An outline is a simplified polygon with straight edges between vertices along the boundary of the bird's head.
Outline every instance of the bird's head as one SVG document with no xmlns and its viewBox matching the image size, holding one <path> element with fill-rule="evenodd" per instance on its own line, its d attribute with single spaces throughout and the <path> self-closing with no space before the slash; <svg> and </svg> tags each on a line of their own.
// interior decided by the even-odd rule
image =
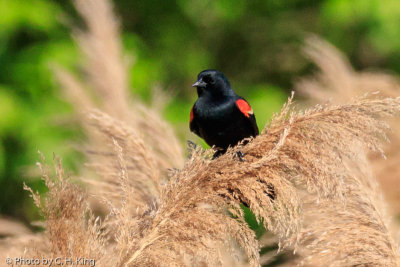
<svg viewBox="0 0 400 267">
<path fill-rule="evenodd" d="M 205 94 L 209 94 L 213 96 L 227 95 L 233 93 L 229 82 L 223 73 L 217 70 L 204 70 L 198 74 L 198 78 L 196 82 L 191 86 L 197 88 L 198 95 L 199 97 Z"/>
</svg>

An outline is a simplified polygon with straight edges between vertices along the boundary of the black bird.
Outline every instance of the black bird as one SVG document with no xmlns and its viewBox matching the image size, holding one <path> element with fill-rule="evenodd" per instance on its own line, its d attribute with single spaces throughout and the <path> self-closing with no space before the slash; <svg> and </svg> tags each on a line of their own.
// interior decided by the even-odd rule
<svg viewBox="0 0 400 267">
<path fill-rule="evenodd" d="M 259 132 L 253 110 L 246 100 L 235 93 L 225 75 L 219 71 L 215 70 L 204 70 L 198 74 L 198 79 L 192 86 L 197 88 L 198 99 L 192 108 L 190 114 L 190 130 L 205 140 L 208 145 L 215 146 L 217 150 L 214 156 L 214 158 L 226 152 L 228 146 L 234 146 L 240 141 L 248 137 L 255 137 Z M 239 156 L 241 160 L 242 155 L 240 152 Z"/>
</svg>

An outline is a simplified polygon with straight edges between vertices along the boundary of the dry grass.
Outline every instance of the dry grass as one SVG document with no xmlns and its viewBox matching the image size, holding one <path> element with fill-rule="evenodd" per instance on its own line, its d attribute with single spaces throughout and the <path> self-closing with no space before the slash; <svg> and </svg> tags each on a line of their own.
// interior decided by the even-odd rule
<svg viewBox="0 0 400 267">
<path fill-rule="evenodd" d="M 397 189 L 395 185 L 398 181 L 391 183 L 391 181 L 397 180 L 397 172 L 392 172 L 393 161 L 398 161 L 396 149 L 399 138 L 395 131 L 388 134 L 393 143 L 384 146 L 382 151 L 388 156 L 388 160 L 379 153 L 365 151 L 362 147 L 357 147 L 358 159 L 344 162 L 352 173 L 351 178 L 346 183 L 346 193 L 349 197 L 345 199 L 344 206 L 336 201 L 327 201 L 317 202 L 313 196 L 305 196 L 304 214 L 305 218 L 299 241 L 298 256 L 291 264 L 299 263 L 308 266 L 320 266 L 329 262 L 329 266 L 346 266 L 351 265 L 374 266 L 398 266 L 399 262 L 397 242 L 393 240 L 392 225 L 386 211 L 386 206 L 375 178 L 386 188 L 385 192 L 396 208 L 398 204 L 398 196 L 393 198 Z M 306 41 L 305 53 L 317 64 L 321 71 L 313 76 L 300 80 L 296 88 L 314 102 L 329 102 L 341 103 L 354 99 L 357 95 L 380 90 L 380 96 L 392 97 L 398 95 L 399 83 L 395 77 L 385 74 L 374 72 L 356 73 L 342 54 L 330 45 L 316 37 L 312 37 Z M 395 121 L 391 120 L 391 126 L 396 127 Z M 365 157 L 369 153 L 369 160 Z"/>
<path fill-rule="evenodd" d="M 40 163 L 38 163 L 43 175 L 43 179 L 49 191 L 45 200 L 41 200 L 40 195 L 34 192 L 24 184 L 24 189 L 30 191 L 35 204 L 39 207 L 46 221 L 46 235 L 45 240 L 48 245 L 48 251 L 37 251 L 37 256 L 48 258 L 54 258 L 58 255 L 65 255 L 74 259 L 82 257 L 89 259 L 95 259 L 100 262 L 102 266 L 106 266 L 112 262 L 105 257 L 106 231 L 101 227 L 99 219 L 94 217 L 90 210 L 87 200 L 87 194 L 77 185 L 71 182 L 64 172 L 59 159 L 55 159 L 56 163 L 55 168 L 55 178 L 51 179 L 50 171 Z"/>
<path fill-rule="evenodd" d="M 301 231 L 297 251 L 298 257 L 291 262 L 292 265 L 298 264 L 302 266 L 399 266 L 399 253 L 397 244 L 393 239 L 388 227 L 389 223 L 381 197 L 378 185 L 370 174 L 369 163 L 366 158 L 359 157 L 356 165 L 352 162 L 344 162 L 352 170 L 353 176 L 346 181 L 346 197 L 344 203 L 335 199 L 316 201 L 315 197 L 308 195 L 304 195 L 304 224 Z M 361 150 L 360 155 L 364 154 Z"/>
<path fill-rule="evenodd" d="M 304 50 L 307 57 L 321 70 L 311 77 L 307 77 L 298 81 L 296 85 L 296 90 L 300 92 L 312 104 L 330 101 L 334 103 L 342 103 L 347 102 L 363 94 L 379 91 L 379 95 L 386 97 L 396 97 L 400 95 L 400 81 L 398 77 L 392 74 L 375 71 L 370 71 L 356 72 L 352 67 L 344 55 L 334 47 L 326 42 L 316 37 L 311 37 L 306 42 Z M 400 159 L 400 118 L 390 119 L 390 126 L 392 130 L 388 135 L 391 142 L 384 145 L 383 149 L 387 158 L 383 158 L 379 155 L 370 153 L 369 157 L 372 163 L 373 172 L 382 187 L 385 197 L 389 201 L 391 210 L 396 213 L 400 213 L 400 181 L 399 179 L 400 167 L 398 163 Z"/>
<path fill-rule="evenodd" d="M 157 180 L 161 181 L 165 175 L 168 168 L 182 167 L 184 159 L 182 147 L 171 126 L 164 121 L 161 116 L 162 108 L 159 98 L 163 98 L 165 106 L 167 99 L 160 89 L 155 88 L 155 96 L 149 108 L 138 100 L 131 97 L 127 80 L 127 57 L 123 56 L 121 42 L 119 36 L 119 24 L 114 16 L 110 2 L 105 0 L 76 0 L 75 4 L 77 9 L 87 24 L 87 31 L 75 30 L 75 37 L 82 51 L 83 57 L 83 69 L 87 78 L 85 83 L 78 80 L 73 74 L 59 67 L 55 68 L 56 76 L 64 89 L 64 93 L 79 113 L 82 124 L 89 138 L 89 143 L 82 149 L 90 158 L 90 164 L 100 175 L 100 179 L 84 179 L 90 186 L 91 193 L 97 196 L 106 196 L 116 205 L 119 201 L 120 188 L 116 179 L 118 169 L 110 156 L 116 156 L 113 150 L 99 133 L 96 127 L 91 127 L 92 124 L 98 124 L 99 116 L 110 116 L 121 121 L 118 125 L 101 125 L 102 131 L 109 131 L 108 127 L 120 128 L 121 131 L 136 132 L 128 142 L 135 142 L 142 139 L 147 161 L 152 161 L 148 169 L 142 172 L 128 166 L 127 171 L 134 171 L 130 175 L 133 183 L 137 183 L 139 190 L 153 190 L 151 195 L 157 195 L 157 184 L 150 185 L 142 188 L 143 178 L 149 178 L 153 181 Z M 149 201 L 149 197 L 142 194 L 137 198 L 145 204 Z M 93 109 L 99 109 L 110 115 L 96 113 Z M 129 157 L 134 157 L 132 152 Z M 137 160 L 135 164 L 141 164 Z M 144 183 L 149 183 L 145 179 Z M 120 138 L 118 141 L 123 142 Z"/>
<path fill-rule="evenodd" d="M 203 156 L 195 154 L 182 171 L 171 178 L 171 185 L 167 185 L 166 198 L 161 197 L 153 219 L 149 224 L 151 231 L 144 240 L 138 240 L 142 244 L 131 259 L 136 264 L 153 256 L 158 246 L 165 246 L 170 242 L 184 246 L 177 251 L 190 248 L 181 237 L 196 233 L 197 229 L 185 229 L 186 220 L 181 220 L 180 214 L 184 214 L 184 218 L 190 218 L 188 212 L 193 215 L 200 203 L 209 203 L 221 207 L 229 208 L 237 218 L 242 218 L 239 206 L 239 202 L 245 202 L 262 221 L 266 227 L 277 235 L 286 243 L 296 244 L 301 218 L 301 201 L 298 194 L 298 186 L 306 188 L 311 192 L 315 192 L 323 199 L 336 199 L 342 207 L 347 198 L 346 191 L 347 180 L 351 178 L 342 163 L 345 158 L 353 160 L 358 156 L 348 143 L 369 142 L 371 148 L 378 150 L 376 139 L 382 125 L 367 114 L 389 114 L 396 110 L 400 100 L 388 99 L 384 100 L 362 100 L 354 104 L 335 107 L 319 107 L 301 114 L 289 113 L 288 107 L 276 118 L 268 128 L 268 132 L 261 135 L 241 149 L 246 155 L 244 163 L 236 160 L 234 150 L 213 161 L 205 161 Z M 252 263 L 257 265 L 257 256 L 258 244 L 250 242 L 250 235 L 243 239 L 244 232 L 238 230 L 236 240 L 245 250 Z M 194 220 L 208 231 L 218 226 L 219 230 L 232 235 L 228 218 L 219 226 L 216 221 L 211 225 L 199 217 Z M 143 253 L 143 258 L 139 258 L 139 252 Z M 214 251 L 213 258 L 219 256 Z M 273 189 L 274 199 L 270 198 Z M 157 227 L 152 229 L 155 220 Z M 169 254 L 174 250 L 170 246 Z M 171 237 L 176 236 L 175 243 Z M 166 225 L 165 230 L 160 224 Z M 208 236 L 204 233 L 198 236 Z M 210 213 L 208 217 L 215 217 Z M 178 228 L 180 223 L 185 224 Z"/>
<path fill-rule="evenodd" d="M 53 257 L 57 256 L 94 258 L 98 266 L 233 266 L 225 257 L 225 252 L 245 254 L 249 265 L 260 266 L 259 243 L 254 233 L 245 222 L 241 204 L 249 206 L 259 220 L 278 240 L 280 249 L 297 250 L 300 256 L 290 263 L 310 266 L 351 266 L 355 265 L 374 266 L 399 266 L 399 255 L 397 247 L 390 234 L 379 198 L 379 192 L 369 171 L 365 151 L 382 152 L 380 145 L 389 126 L 381 119 L 392 116 L 400 111 L 400 98 L 383 98 L 370 94 L 339 105 L 318 105 L 303 112 L 295 111 L 291 96 L 287 103 L 258 136 L 246 144 L 237 146 L 215 160 L 211 160 L 212 152 L 191 146 L 190 156 L 183 165 L 182 149 L 168 124 L 162 120 L 156 109 L 146 107 L 137 100 L 130 101 L 117 24 L 107 0 L 77 0 L 76 5 L 88 25 L 88 32 L 76 34 L 85 56 L 86 86 L 65 70 L 58 69 L 57 74 L 68 95 L 82 116 L 82 123 L 88 134 L 89 165 L 100 175 L 82 172 L 89 194 L 66 177 L 57 159 L 55 176 L 42 167 L 43 176 L 49 191 L 44 201 L 27 187 L 46 219 L 46 232 L 37 239 L 41 246 L 20 242 L 20 247 L 27 246 L 27 255 Z M 104 219 L 95 218 L 90 207 L 92 194 L 107 210 Z M 238 149 L 245 154 L 243 163 L 236 157 Z M 100 98 L 94 101 L 92 94 Z M 246 265 L 242 260 L 237 265 Z"/>
<path fill-rule="evenodd" d="M 296 246 L 299 241 L 302 246 L 312 238 L 311 233 L 321 237 L 332 231 L 334 235 L 342 223 L 344 227 L 340 231 L 346 239 L 338 238 L 334 244 L 329 238 L 300 249 L 314 250 L 314 255 L 320 255 L 320 249 L 325 248 L 324 240 L 334 247 L 346 248 L 347 241 L 355 249 L 365 248 L 366 253 L 342 253 L 345 263 L 359 264 L 397 263 L 397 251 L 373 202 L 369 199 L 370 193 L 361 190 L 369 187 L 363 175 L 357 176 L 345 162 L 363 162 L 363 153 L 359 153 L 360 146 L 366 144 L 372 150 L 379 151 L 378 141 L 386 127 L 378 118 L 398 112 L 400 108 L 400 99 L 373 99 L 363 98 L 351 104 L 336 106 L 322 106 L 300 113 L 291 110 L 291 99 L 263 133 L 244 146 L 229 150 L 226 154 L 215 160 L 210 160 L 210 152 L 196 148 L 182 170 L 173 173 L 166 184 L 160 185 L 161 191 L 146 208 L 134 211 L 137 186 L 131 182 L 127 166 L 137 161 L 151 165 L 151 161 L 146 161 L 147 156 L 141 142 L 128 142 L 135 136 L 122 128 L 117 122 L 97 111 L 98 127 L 114 147 L 115 159 L 118 165 L 118 177 L 121 193 L 121 205 L 117 207 L 105 199 L 111 211 L 103 227 L 104 231 L 115 233 L 114 238 L 105 246 L 106 240 L 95 229 L 100 226 L 90 220 L 87 225 L 82 215 L 87 212 L 82 190 L 62 179 L 62 173 L 58 167 L 58 187 L 47 181 L 51 193 L 43 213 L 47 216 L 48 234 L 52 249 L 57 248 L 66 255 L 80 253 L 91 256 L 91 247 L 98 253 L 107 247 L 109 252 L 95 256 L 108 262 L 112 262 L 117 266 L 160 266 L 165 262 L 178 266 L 206 263 L 211 266 L 223 264 L 220 249 L 221 245 L 230 245 L 231 237 L 243 248 L 252 266 L 259 266 L 259 246 L 254 234 L 244 221 L 240 203 L 247 203 L 266 228 L 278 236 L 283 246 Z M 358 227 L 352 241 L 347 233 L 353 229 L 348 221 L 355 217 L 365 221 L 365 228 Z M 312 214 L 313 208 L 306 208 L 310 199 L 320 201 L 319 208 L 323 207 L 324 213 Z M 302 228 L 303 216 L 321 216 L 313 225 Z M 61 219 L 53 214 L 58 214 L 65 193 L 70 203 L 63 208 Z M 343 263 L 337 255 L 331 252 L 329 261 L 339 266 Z M 245 154 L 245 163 L 238 160 L 235 155 L 237 148 Z M 333 224 L 336 218 L 331 216 L 334 210 L 342 221 Z M 88 246 L 82 240 L 83 236 L 95 243 Z M 359 209 L 359 216 L 346 212 Z M 134 158 L 128 158 L 130 149 L 134 151 Z M 67 223 L 71 217 L 74 222 L 73 226 Z M 353 240 L 364 241 L 357 246 Z M 365 247 L 365 242 L 369 242 L 371 249 Z M 68 235 L 68 243 L 61 238 Z M 41 203 L 36 195 L 35 202 Z"/>
</svg>

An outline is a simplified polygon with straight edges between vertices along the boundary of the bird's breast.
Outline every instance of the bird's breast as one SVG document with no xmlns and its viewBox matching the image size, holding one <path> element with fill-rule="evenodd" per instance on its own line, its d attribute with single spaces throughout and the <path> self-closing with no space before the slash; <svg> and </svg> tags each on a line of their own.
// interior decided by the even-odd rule
<svg viewBox="0 0 400 267">
<path fill-rule="evenodd" d="M 208 122 L 217 121 L 221 123 L 221 120 L 227 119 L 231 117 L 234 107 L 234 101 L 225 102 L 221 103 L 207 102 L 198 101 L 195 106 L 195 111 L 197 119 L 202 122 Z"/>
</svg>

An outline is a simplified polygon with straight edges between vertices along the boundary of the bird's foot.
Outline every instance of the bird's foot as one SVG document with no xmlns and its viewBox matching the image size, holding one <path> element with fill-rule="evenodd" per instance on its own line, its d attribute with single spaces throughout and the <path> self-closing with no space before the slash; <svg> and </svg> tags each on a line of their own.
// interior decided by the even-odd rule
<svg viewBox="0 0 400 267">
<path fill-rule="evenodd" d="M 243 162 L 246 160 L 244 158 L 245 154 L 243 152 L 239 151 L 237 151 L 235 155 L 235 158 L 236 156 L 239 160 L 239 161 Z"/>
</svg>

